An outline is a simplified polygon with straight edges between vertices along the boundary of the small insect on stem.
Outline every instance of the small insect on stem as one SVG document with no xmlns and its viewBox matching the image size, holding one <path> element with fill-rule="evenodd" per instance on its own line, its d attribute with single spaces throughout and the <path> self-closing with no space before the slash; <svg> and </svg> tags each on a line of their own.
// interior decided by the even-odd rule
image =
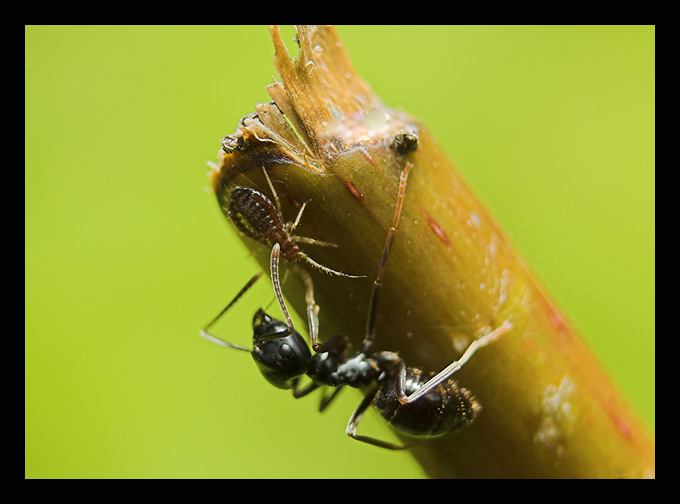
<svg viewBox="0 0 680 504">
<path fill-rule="evenodd" d="M 329 268 L 314 261 L 301 250 L 297 242 L 336 247 L 336 244 L 294 235 L 293 232 L 299 224 L 308 201 L 303 204 L 293 222 L 284 222 L 278 196 L 267 171 L 263 168 L 264 175 L 274 199 L 274 204 L 264 193 L 249 187 L 237 186 L 232 189 L 226 214 L 242 233 L 259 242 L 271 246 L 270 269 L 274 292 L 278 303 L 285 318 L 287 327 L 283 331 L 285 336 L 294 332 L 293 323 L 282 295 L 279 268 L 280 260 L 282 256 L 287 262 L 292 263 L 302 260 L 312 266 L 328 274 L 352 278 L 362 278 L 363 276 L 349 275 Z M 300 275 L 305 283 L 307 291 L 306 298 L 312 344 L 315 350 L 318 346 L 318 306 L 314 303 L 311 276 L 303 269 L 298 267 L 294 270 Z"/>
<path fill-rule="evenodd" d="M 316 346 L 316 353 L 312 355 L 302 336 L 295 330 L 289 332 L 286 324 L 269 316 L 260 308 L 253 317 L 253 346 L 252 351 L 214 336 L 207 331 L 250 287 L 259 278 L 259 274 L 253 277 L 219 315 L 200 332 L 201 336 L 222 346 L 250 352 L 262 374 L 270 383 L 279 388 L 292 389 L 295 398 L 303 397 L 320 387 L 326 386 L 336 388 L 329 396 L 324 392 L 318 409 L 323 412 L 344 386 L 367 389 L 367 394 L 351 416 L 347 425 L 346 434 L 353 439 L 391 450 L 405 449 L 405 446 L 357 434 L 357 427 L 367 408 L 372 404 L 389 424 L 406 434 L 419 437 L 433 437 L 447 434 L 470 424 L 479 412 L 480 406 L 468 390 L 459 386 L 451 377 L 481 348 L 498 339 L 513 327 L 509 320 L 472 342 L 462 356 L 434 376 L 426 376 L 422 370 L 408 366 L 396 352 L 385 351 L 375 352 L 371 348 L 376 331 L 379 294 L 382 287 L 382 279 L 397 230 L 404 200 L 407 180 L 411 165 L 408 161 L 400 177 L 399 191 L 392 225 L 389 230 L 371 294 L 364 340 L 358 352 L 349 353 L 349 339 L 337 334 Z M 312 380 L 306 387 L 299 387 L 300 379 L 304 374 Z M 274 248 L 283 246 L 276 242 Z"/>
</svg>

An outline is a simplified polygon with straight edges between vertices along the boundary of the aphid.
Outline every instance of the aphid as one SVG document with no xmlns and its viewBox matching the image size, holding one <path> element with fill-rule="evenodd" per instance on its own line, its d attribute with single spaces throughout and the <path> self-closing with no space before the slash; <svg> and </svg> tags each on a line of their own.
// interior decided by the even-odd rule
<svg viewBox="0 0 680 504">
<path fill-rule="evenodd" d="M 373 352 L 372 345 L 376 331 L 377 309 L 383 274 L 398 224 L 405 192 L 407 178 L 411 165 L 407 164 L 401 175 L 399 193 L 392 226 L 389 231 L 371 294 L 364 341 L 359 351 L 352 354 L 348 352 L 349 343 L 346 337 L 336 335 L 317 345 L 318 353 L 313 354 L 298 331 L 285 334 L 287 324 L 269 316 L 260 308 L 253 317 L 253 350 L 226 341 L 211 335 L 207 330 L 259 279 L 259 273 L 252 278 L 221 313 L 200 331 L 201 336 L 219 345 L 249 352 L 265 378 L 276 387 L 293 390 L 294 397 L 300 398 L 325 385 L 336 388 L 329 397 L 324 392 L 318 410 L 323 411 L 344 386 L 370 389 L 350 418 L 346 430 L 347 435 L 354 439 L 384 448 L 396 450 L 407 447 L 356 433 L 357 428 L 367 408 L 372 404 L 390 425 L 411 436 L 429 437 L 447 434 L 471 423 L 481 407 L 467 389 L 458 386 L 451 376 L 463 366 L 477 350 L 497 339 L 512 327 L 509 321 L 471 343 L 459 360 L 453 362 L 435 376 L 425 376 L 422 370 L 406 366 L 405 362 L 397 353 L 388 351 Z M 304 388 L 300 388 L 300 377 L 306 375 L 313 381 Z"/>
<path fill-rule="evenodd" d="M 251 238 L 272 247 L 270 261 L 271 277 L 276 298 L 288 325 L 284 332 L 290 334 L 295 330 L 281 292 L 279 273 L 279 263 L 281 255 L 288 262 L 293 263 L 301 259 L 316 268 L 326 273 L 351 278 L 360 278 L 364 276 L 350 275 L 330 269 L 314 261 L 300 249 L 297 242 L 326 246 L 336 245 L 314 239 L 297 236 L 292 233 L 299 223 L 307 203 L 302 205 L 294 222 L 284 222 L 278 197 L 267 171 L 263 167 L 263 172 L 274 198 L 275 204 L 263 193 L 250 187 L 237 186 L 232 189 L 226 213 L 240 231 Z M 318 309 L 313 300 L 311 277 L 301 268 L 295 268 L 307 285 L 307 298 L 309 322 L 314 334 L 313 340 L 316 340 L 317 315 Z"/>
</svg>

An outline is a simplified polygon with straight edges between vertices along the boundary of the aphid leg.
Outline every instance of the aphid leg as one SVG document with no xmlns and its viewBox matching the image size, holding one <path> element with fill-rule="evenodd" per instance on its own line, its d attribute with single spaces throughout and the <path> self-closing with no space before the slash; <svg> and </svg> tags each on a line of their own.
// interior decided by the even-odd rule
<svg viewBox="0 0 680 504">
<path fill-rule="evenodd" d="M 307 204 L 308 204 L 308 200 L 304 203 L 303 203 L 298 213 L 294 222 L 290 225 L 289 230 L 289 231 L 293 231 L 298 225 L 301 219 L 303 213 Z"/>
<path fill-rule="evenodd" d="M 265 168 L 261 167 L 263 172 L 266 180 L 271 191 L 273 196 L 275 205 L 279 215 L 282 215 L 281 205 L 279 200 L 278 195 L 268 174 Z M 304 210 L 304 204 L 303 207 Z"/>
<path fill-rule="evenodd" d="M 397 384 L 397 391 L 398 399 L 401 404 L 407 404 L 415 401 L 432 390 L 460 369 L 472 356 L 476 351 L 494 341 L 511 329 L 513 325 L 506 320 L 502 325 L 494 330 L 478 339 L 474 340 L 468 347 L 459 360 L 453 362 L 436 375 L 426 382 L 420 389 L 409 396 L 405 392 L 405 382 L 406 372 L 405 365 L 401 364 L 398 369 L 399 377 Z"/>
<path fill-rule="evenodd" d="M 304 243 L 312 244 L 320 246 L 326 246 L 335 248 L 339 248 L 336 244 L 315 239 L 291 234 L 290 237 L 297 242 Z M 303 213 L 309 201 L 306 201 L 301 207 L 298 213 L 294 222 L 287 224 L 288 232 L 294 231 L 299 224 Z"/>
<path fill-rule="evenodd" d="M 328 274 L 332 275 L 341 276 L 349 278 L 364 278 L 366 275 L 351 275 L 337 271 L 333 270 L 318 263 L 313 260 L 301 251 L 297 253 L 299 258 L 300 257 L 312 266 Z"/>
<path fill-rule="evenodd" d="M 371 293 L 367 320 L 365 337 L 361 351 L 363 353 L 369 353 L 375 334 L 377 319 L 377 309 L 379 297 L 382 285 L 382 278 L 399 222 L 404 199 L 409 170 L 413 167 L 411 163 L 407 162 L 405 167 L 401 174 L 397 202 L 393 219 L 393 222 L 388 234 L 376 277 Z"/>
<path fill-rule="evenodd" d="M 330 242 L 327 242 L 311 238 L 295 235 L 291 235 L 291 238 L 297 242 L 311 244 L 321 246 L 325 246 L 334 248 L 338 248 L 338 245 Z"/>
<path fill-rule="evenodd" d="M 315 262 L 305 254 L 301 252 L 297 254 L 311 265 L 329 274 L 353 278 L 363 278 L 363 275 L 358 276 L 350 275 L 330 269 Z M 267 172 L 263 167 L 263 172 L 274 199 L 274 203 L 279 215 L 282 215 L 282 211 L 278 195 Z M 322 246 L 328 246 L 337 248 L 337 245 L 319 240 L 291 235 L 290 238 L 303 243 L 307 243 Z M 288 233 L 292 231 L 298 226 L 305 208 L 308 202 L 305 202 L 299 210 L 295 220 L 292 224 L 289 223 L 285 225 Z"/>
<path fill-rule="evenodd" d="M 378 388 L 376 388 L 368 393 L 357 408 L 353 413 L 348 423 L 346 430 L 346 434 L 353 439 L 383 448 L 394 450 L 400 450 L 408 448 L 403 445 L 399 445 L 389 442 L 380 440 L 367 436 L 357 434 L 356 432 L 358 425 L 366 410 L 372 403 L 377 393 Z"/>
<path fill-rule="evenodd" d="M 258 272 L 251 278 L 237 294 L 227 305 L 224 309 L 199 331 L 200 336 L 210 341 L 219 345 L 249 352 L 249 349 L 236 344 L 231 343 L 216 337 L 209 333 L 208 329 L 218 321 L 238 300 L 261 276 L 263 272 Z"/>
<path fill-rule="evenodd" d="M 290 237 L 297 242 L 302 243 L 312 244 L 320 246 L 326 246 L 335 248 L 339 248 L 336 244 L 315 239 L 291 234 Z M 309 201 L 308 201 L 303 204 L 298 213 L 295 220 L 292 224 L 287 224 L 288 232 L 292 232 L 298 226 L 301 219 L 303 213 Z"/>
</svg>

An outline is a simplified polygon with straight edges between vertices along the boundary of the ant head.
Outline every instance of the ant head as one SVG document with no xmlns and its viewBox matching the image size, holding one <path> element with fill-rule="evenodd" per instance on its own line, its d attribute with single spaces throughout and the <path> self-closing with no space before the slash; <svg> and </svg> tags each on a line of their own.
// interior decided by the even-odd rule
<svg viewBox="0 0 680 504">
<path fill-rule="evenodd" d="M 293 388 L 297 378 L 307 372 L 311 361 L 311 353 L 307 344 L 300 334 L 296 331 L 286 335 L 288 327 L 284 322 L 274 319 L 267 314 L 260 308 L 255 314 L 253 320 L 253 347 L 251 354 L 262 374 L 272 385 L 284 389 Z"/>
</svg>

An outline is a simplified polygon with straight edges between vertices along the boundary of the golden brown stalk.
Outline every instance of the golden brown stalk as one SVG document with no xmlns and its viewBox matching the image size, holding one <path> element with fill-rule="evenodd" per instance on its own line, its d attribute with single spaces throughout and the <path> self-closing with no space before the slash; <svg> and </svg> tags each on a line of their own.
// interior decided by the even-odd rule
<svg viewBox="0 0 680 504">
<path fill-rule="evenodd" d="M 235 134 L 225 137 L 218 167 L 213 174 L 213 187 L 222 207 L 226 209 L 231 189 L 238 184 L 269 193 L 262 167 L 268 171 L 279 196 L 284 217 L 293 220 L 302 204 L 309 201 L 295 234 L 337 244 L 338 248 L 301 244 L 307 255 L 326 267 L 367 278 L 353 279 L 327 275 L 301 263 L 311 273 L 320 314 L 321 340 L 337 333 L 349 336 L 356 349 L 364 337 L 370 291 L 394 211 L 399 175 L 407 162 L 412 164 L 401 219 L 383 280 L 375 347 L 399 352 L 409 365 L 437 372 L 461 355 L 471 340 L 509 321 L 514 327 L 498 341 L 479 351 L 454 378 L 474 393 L 483 407 L 475 423 L 457 433 L 417 444 L 410 450 L 431 477 L 641 477 L 654 475 L 655 450 L 642 425 L 576 333 L 545 294 L 500 229 L 423 126 L 414 119 L 385 106 L 356 74 L 334 28 L 302 26 L 298 27 L 299 55 L 292 61 L 276 27 L 270 29 L 275 48 L 274 67 L 283 80 L 266 88 L 275 103 L 256 105 L 256 113 L 244 118 Z M 283 287 L 290 305 L 301 315 L 306 311 L 304 282 L 292 274 Z M 271 249 L 246 236 L 244 240 L 267 271 Z"/>
</svg>

